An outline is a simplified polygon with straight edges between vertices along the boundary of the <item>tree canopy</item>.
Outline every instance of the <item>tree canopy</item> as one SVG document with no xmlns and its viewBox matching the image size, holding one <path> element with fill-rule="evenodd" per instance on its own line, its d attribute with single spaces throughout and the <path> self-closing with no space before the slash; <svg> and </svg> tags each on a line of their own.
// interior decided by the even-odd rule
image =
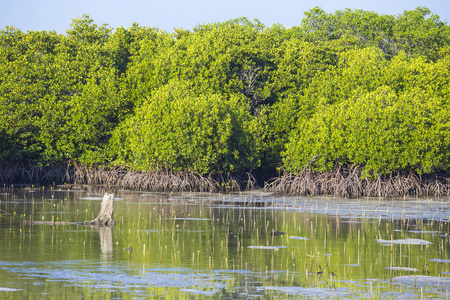
<svg viewBox="0 0 450 300">
<path fill-rule="evenodd" d="M 87 15 L 73 21 L 65 35 L 44 31 L 24 32 L 9 26 L 0 31 L 0 161 L 30 161 L 40 165 L 73 162 L 88 165 L 108 165 L 143 171 L 169 169 L 209 174 L 217 172 L 271 170 L 281 166 L 287 171 L 296 173 L 307 167 L 320 172 L 330 171 L 339 166 L 358 166 L 364 169 L 364 176 L 373 177 L 400 171 L 423 173 L 448 171 L 450 167 L 450 27 L 428 8 L 422 7 L 395 16 L 360 10 L 347 9 L 328 13 L 317 7 L 308 11 L 298 26 L 286 28 L 278 24 L 268 27 L 258 21 L 241 18 L 218 23 L 200 25 L 190 30 L 177 29 L 167 32 L 134 24 L 129 28 L 120 27 L 114 30 L 103 24 L 99 26 Z"/>
</svg>

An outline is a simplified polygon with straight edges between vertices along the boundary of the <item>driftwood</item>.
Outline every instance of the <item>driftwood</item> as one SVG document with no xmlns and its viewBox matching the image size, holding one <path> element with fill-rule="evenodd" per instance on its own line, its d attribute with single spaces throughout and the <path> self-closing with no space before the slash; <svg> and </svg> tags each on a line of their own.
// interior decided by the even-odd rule
<svg viewBox="0 0 450 300">
<path fill-rule="evenodd" d="M 71 222 L 57 221 L 59 222 L 51 221 L 31 221 L 25 220 L 24 223 L 34 225 L 79 225 L 101 227 L 114 227 L 115 223 L 113 216 L 114 209 L 113 211 L 114 194 L 108 194 L 106 193 L 103 198 L 101 205 L 101 209 L 99 215 L 94 219 L 90 221 L 80 222 Z"/>
</svg>

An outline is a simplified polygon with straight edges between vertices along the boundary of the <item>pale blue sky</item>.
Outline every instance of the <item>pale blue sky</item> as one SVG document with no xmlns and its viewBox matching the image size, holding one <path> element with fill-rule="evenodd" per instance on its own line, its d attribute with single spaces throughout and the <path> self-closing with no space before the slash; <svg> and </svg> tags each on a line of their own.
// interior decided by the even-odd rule
<svg viewBox="0 0 450 300">
<path fill-rule="evenodd" d="M 155 1 L 151 0 L 75 0 L 71 1 L 63 0 L 0 0 L 0 29 L 11 25 L 25 32 L 29 30 L 54 30 L 58 33 L 65 33 L 73 19 L 87 13 L 98 24 L 106 23 L 114 29 L 120 26 L 128 28 L 134 21 L 142 26 L 157 27 L 166 31 L 171 31 L 175 28 L 191 29 L 199 24 L 214 22 L 220 22 L 239 17 L 257 18 L 268 27 L 277 22 L 286 27 L 299 25 L 304 12 L 317 5 L 329 13 L 347 8 L 368 10 L 383 14 L 397 15 L 406 10 L 412 10 L 419 6 L 426 6 L 448 24 L 450 23 L 450 0 L 374 0 L 370 1 L 360 0 L 329 0 L 307 1 L 281 0 L 230 0 L 222 1 L 194 0 L 190 1 L 176 0 Z"/>
</svg>

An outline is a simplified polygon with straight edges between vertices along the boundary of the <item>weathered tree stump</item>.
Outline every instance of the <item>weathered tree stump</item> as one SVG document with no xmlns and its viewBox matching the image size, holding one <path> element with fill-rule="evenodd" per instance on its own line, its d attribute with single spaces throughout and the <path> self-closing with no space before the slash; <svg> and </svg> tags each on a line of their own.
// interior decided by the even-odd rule
<svg viewBox="0 0 450 300">
<path fill-rule="evenodd" d="M 106 193 L 102 201 L 101 205 L 101 209 L 99 215 L 94 220 L 85 222 L 85 225 L 88 225 L 101 227 L 103 226 L 112 227 L 116 224 L 115 223 L 113 216 L 114 208 L 113 210 L 114 194 L 108 194 Z"/>
<path fill-rule="evenodd" d="M 32 221 L 24 220 L 24 224 L 39 225 L 80 225 L 100 227 L 114 227 L 115 223 L 113 216 L 114 208 L 113 210 L 114 194 L 109 194 L 105 193 L 101 205 L 101 209 L 99 215 L 94 219 L 90 221 L 80 222 L 66 222 L 60 221 L 62 222 L 48 221 Z"/>
</svg>

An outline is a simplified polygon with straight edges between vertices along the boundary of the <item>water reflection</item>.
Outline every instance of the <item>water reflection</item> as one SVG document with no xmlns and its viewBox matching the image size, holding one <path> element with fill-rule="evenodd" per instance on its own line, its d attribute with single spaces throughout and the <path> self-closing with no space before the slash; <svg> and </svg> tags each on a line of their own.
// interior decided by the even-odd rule
<svg viewBox="0 0 450 300">
<path fill-rule="evenodd" d="M 101 260 L 104 261 L 111 261 L 113 256 L 113 228 L 115 227 L 99 227 L 101 228 L 96 228 L 99 234 L 100 239 L 101 255 Z"/>
<path fill-rule="evenodd" d="M 23 219 L 42 220 L 85 221 L 93 219 L 99 213 L 103 190 L 35 189 L 20 189 L 4 188 L 0 197 L 0 245 L 0 298 L 13 289 L 19 298 L 39 298 L 43 295 L 55 298 L 62 293 L 69 298 L 81 297 L 100 298 L 113 294 L 118 298 L 154 295 L 170 297 L 269 297 L 393 297 L 398 294 L 407 297 L 444 297 L 450 287 L 450 250 L 447 200 L 415 199 L 395 202 L 377 199 L 368 199 L 345 201 L 341 199 L 275 197 L 265 194 L 247 193 L 231 195 L 209 194 L 159 194 L 112 191 L 124 200 L 114 202 L 116 227 L 94 228 L 87 226 L 28 226 L 23 224 Z"/>
</svg>

